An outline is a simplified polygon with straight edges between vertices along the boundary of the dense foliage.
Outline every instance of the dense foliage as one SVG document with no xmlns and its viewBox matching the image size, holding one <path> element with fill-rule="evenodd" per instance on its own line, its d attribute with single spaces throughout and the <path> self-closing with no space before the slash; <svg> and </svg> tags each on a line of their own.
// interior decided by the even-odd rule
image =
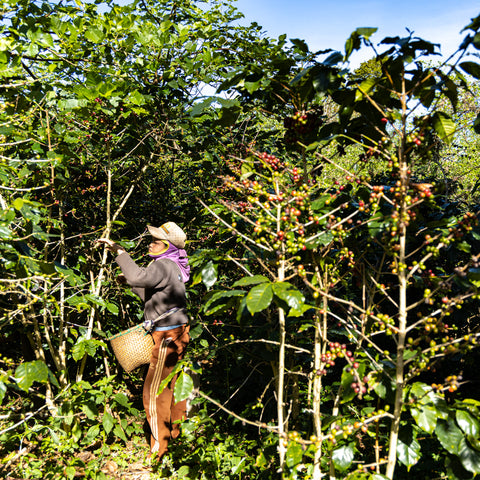
<svg viewBox="0 0 480 480">
<path fill-rule="evenodd" d="M 141 320 L 141 307 L 131 292 L 115 282 L 116 270 L 105 250 L 94 247 L 96 237 L 111 236 L 142 262 L 145 226 L 175 220 L 187 230 L 193 278 L 188 290 L 193 342 L 175 390 L 178 399 L 191 396 L 196 379 L 200 384 L 181 438 L 152 476 L 179 478 L 391 479 L 408 477 L 470 479 L 480 472 L 480 408 L 478 363 L 480 275 L 477 160 L 479 121 L 477 92 L 480 66 L 475 60 L 480 44 L 480 16 L 467 25 L 465 41 L 445 64 L 434 63 L 437 46 L 413 36 L 384 38 L 373 59 L 352 73 L 347 65 L 354 50 L 370 47 L 375 28 L 359 28 L 346 40 L 345 51 L 311 52 L 303 40 L 267 39 L 257 25 L 238 26 L 239 13 L 226 1 L 137 0 L 129 4 L 3 0 L 0 45 L 0 177 L 1 292 L 0 429 L 3 474 L 26 478 L 122 478 L 132 461 L 146 455 L 141 404 L 142 371 L 123 375 L 110 350 L 107 337 Z"/>
</svg>

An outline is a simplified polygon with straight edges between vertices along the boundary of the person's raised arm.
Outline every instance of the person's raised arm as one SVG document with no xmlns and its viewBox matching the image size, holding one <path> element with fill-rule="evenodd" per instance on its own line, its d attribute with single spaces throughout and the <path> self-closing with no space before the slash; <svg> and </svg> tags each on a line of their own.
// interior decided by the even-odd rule
<svg viewBox="0 0 480 480">
<path fill-rule="evenodd" d="M 96 240 L 96 243 L 100 243 L 105 244 L 107 249 L 111 252 L 117 255 L 120 255 L 121 253 L 125 253 L 125 251 L 122 247 L 111 240 L 106 238 L 100 238 Z"/>
</svg>

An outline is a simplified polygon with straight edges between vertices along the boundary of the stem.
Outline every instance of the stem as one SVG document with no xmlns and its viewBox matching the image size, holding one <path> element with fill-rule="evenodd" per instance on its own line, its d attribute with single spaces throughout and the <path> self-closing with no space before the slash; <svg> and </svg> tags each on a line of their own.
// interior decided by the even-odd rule
<svg viewBox="0 0 480 480">
<path fill-rule="evenodd" d="M 406 259 L 406 225 L 404 219 L 408 210 L 408 206 L 405 199 L 408 185 L 408 167 L 405 152 L 406 128 L 406 119 L 407 97 L 405 91 L 405 83 L 403 78 L 402 87 L 402 119 L 403 125 L 402 138 L 399 152 L 400 172 L 400 179 L 402 191 L 402 196 L 400 202 L 399 246 L 398 263 L 399 298 L 398 323 L 395 382 L 396 386 L 395 394 L 393 418 L 390 431 L 389 443 L 388 460 L 386 470 L 386 475 L 389 479 L 393 479 L 397 457 L 397 449 L 402 410 L 403 408 L 403 392 L 405 383 L 404 378 L 404 357 L 405 343 L 407 332 L 407 282 L 408 272 L 405 267 Z"/>
<path fill-rule="evenodd" d="M 323 367 L 321 359 L 322 353 L 324 353 L 326 348 L 327 330 L 327 307 L 328 301 L 326 297 L 322 297 L 323 314 L 315 318 L 314 358 L 313 387 L 313 410 L 314 430 L 316 438 L 319 443 L 316 447 L 314 457 L 314 461 L 313 480 L 320 480 L 322 476 L 320 461 L 322 457 L 322 446 L 321 442 L 322 436 L 321 397 L 322 383 L 323 375 L 317 375 L 317 371 L 321 370 Z M 320 286 L 322 281 L 318 265 L 315 266 L 316 274 Z"/>
<path fill-rule="evenodd" d="M 278 366 L 277 397 L 277 413 L 280 469 L 283 473 L 284 468 L 287 442 L 286 441 L 284 413 L 284 394 L 285 372 L 286 333 L 285 311 L 280 307 L 278 312 L 279 328 L 279 343 Z M 282 250 L 277 270 L 277 278 L 279 282 L 284 281 L 286 268 L 285 253 L 285 247 L 282 242 Z M 277 221 L 277 232 L 281 229 L 281 206 L 278 204 L 276 213 Z M 275 190 L 278 195 L 279 189 L 278 178 L 275 183 Z"/>
</svg>

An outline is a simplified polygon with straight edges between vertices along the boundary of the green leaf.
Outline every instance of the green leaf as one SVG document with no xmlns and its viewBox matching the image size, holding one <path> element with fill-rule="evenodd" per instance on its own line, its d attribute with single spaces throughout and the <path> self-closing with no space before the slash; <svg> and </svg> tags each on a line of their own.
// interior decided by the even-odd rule
<svg viewBox="0 0 480 480">
<path fill-rule="evenodd" d="M 456 410 L 456 420 L 458 425 L 465 434 L 478 438 L 480 435 L 480 425 L 479 421 L 468 412 L 464 410 Z"/>
<path fill-rule="evenodd" d="M 375 85 L 377 81 L 376 77 L 372 77 L 365 79 L 358 87 L 355 96 L 355 101 L 359 101 L 363 99 L 365 96 L 369 94 Z"/>
<path fill-rule="evenodd" d="M 0 404 L 1 404 L 5 396 L 7 388 L 4 382 L 0 381 Z"/>
<path fill-rule="evenodd" d="M 273 296 L 272 287 L 270 283 L 263 283 L 252 288 L 249 292 L 246 297 L 246 304 L 249 311 L 252 314 L 259 312 L 267 308 L 270 304 L 272 300 Z"/>
<path fill-rule="evenodd" d="M 467 74 L 472 75 L 475 79 L 480 79 L 480 66 L 479 64 L 475 62 L 467 61 L 468 62 L 463 62 L 459 65 Z"/>
<path fill-rule="evenodd" d="M 73 466 L 67 466 L 64 471 L 67 479 L 70 480 L 72 480 L 75 476 L 76 472 L 76 468 Z"/>
<path fill-rule="evenodd" d="M 85 33 L 85 35 L 86 39 L 94 43 L 100 43 L 105 37 L 105 36 L 102 30 L 101 30 L 97 27 L 90 27 Z"/>
<path fill-rule="evenodd" d="M 460 442 L 464 437 L 462 431 L 458 428 L 453 420 L 449 418 L 448 420 L 441 420 L 437 421 L 437 424 L 435 429 L 435 433 L 442 446 L 450 453 L 455 455 L 458 453 L 458 449 Z"/>
<path fill-rule="evenodd" d="M 119 309 L 117 305 L 113 303 L 107 302 L 106 305 L 106 309 L 111 313 L 115 315 L 118 315 Z"/>
<path fill-rule="evenodd" d="M 470 472 L 474 474 L 480 474 L 480 453 L 476 450 L 471 448 L 468 444 L 466 439 L 462 438 L 459 444 L 458 449 L 458 456 L 464 468 Z"/>
<path fill-rule="evenodd" d="M 303 53 L 308 53 L 309 49 L 307 44 L 304 40 L 295 38 L 293 39 L 289 39 L 292 44 L 299 50 Z"/>
<path fill-rule="evenodd" d="M 84 444 L 88 445 L 96 440 L 100 432 L 100 426 L 98 425 L 92 425 L 88 430 L 83 440 Z"/>
<path fill-rule="evenodd" d="M 105 412 L 102 419 L 102 425 L 107 435 L 111 432 L 112 429 L 115 422 L 111 414 L 107 412 Z"/>
<path fill-rule="evenodd" d="M 19 211 L 23 207 L 24 203 L 24 202 L 23 198 L 16 198 L 13 202 L 13 204 L 12 204 L 15 209 Z"/>
<path fill-rule="evenodd" d="M 288 467 L 292 468 L 301 463 L 303 455 L 303 450 L 300 444 L 294 442 L 290 442 L 287 449 L 286 456 L 286 462 Z"/>
<path fill-rule="evenodd" d="M 194 104 L 190 111 L 190 116 L 193 117 L 198 116 L 204 113 L 204 111 L 208 109 L 211 105 L 213 103 L 216 101 L 216 97 L 209 97 L 205 99 Z"/>
<path fill-rule="evenodd" d="M 378 29 L 374 27 L 360 27 L 353 31 L 350 36 L 347 40 L 345 44 L 345 61 L 347 61 L 353 51 L 360 49 L 361 45 L 361 39 L 363 38 L 367 40 L 369 39 L 371 35 L 375 33 Z"/>
<path fill-rule="evenodd" d="M 421 448 L 419 442 L 415 438 L 409 437 L 411 438 L 399 438 L 397 448 L 398 456 L 398 460 L 408 468 L 408 469 L 417 463 L 421 456 Z"/>
<path fill-rule="evenodd" d="M 267 282 L 270 280 L 268 278 L 262 275 L 255 275 L 253 276 L 243 277 L 243 278 L 237 281 L 233 284 L 233 287 L 245 286 L 254 285 Z"/>
<path fill-rule="evenodd" d="M 130 407 L 130 403 L 127 396 L 123 393 L 117 393 L 114 397 L 114 401 L 118 404 L 126 408 Z"/>
<path fill-rule="evenodd" d="M 12 238 L 12 231 L 6 226 L 0 226 L 0 239 L 6 240 Z"/>
<path fill-rule="evenodd" d="M 448 419 L 448 413 L 445 400 L 436 393 L 434 391 L 431 386 L 421 382 L 415 382 L 412 386 L 409 392 L 411 399 L 415 400 L 411 408 L 411 413 L 415 420 L 418 426 L 428 433 L 432 433 L 435 429 L 438 419 Z"/>
<path fill-rule="evenodd" d="M 95 294 L 87 294 L 83 297 L 95 305 L 105 308 L 106 306 L 106 302 L 99 296 Z"/>
<path fill-rule="evenodd" d="M 14 377 L 17 382 L 18 386 L 23 390 L 27 392 L 32 384 L 35 382 L 46 383 L 48 379 L 48 368 L 44 362 L 40 360 L 36 360 L 31 362 L 25 362 L 19 365 L 15 371 Z"/>
<path fill-rule="evenodd" d="M 273 293 L 288 304 L 289 307 L 295 310 L 299 310 L 304 306 L 305 298 L 303 294 L 289 283 L 287 282 L 276 282 L 272 284 Z"/>
<path fill-rule="evenodd" d="M 208 290 L 216 283 L 218 277 L 217 274 L 217 269 L 218 269 L 217 265 L 212 262 L 214 261 L 210 261 L 202 268 L 201 273 L 202 281 Z"/>
<path fill-rule="evenodd" d="M 113 431 L 113 432 L 116 436 L 117 437 L 121 439 L 125 442 L 127 442 L 127 438 L 124 431 L 121 426 L 121 425 L 117 423 L 114 428 Z"/>
<path fill-rule="evenodd" d="M 94 357 L 98 348 L 105 345 L 104 342 L 94 339 L 88 339 L 81 335 L 77 341 L 77 342 L 72 348 L 72 356 L 76 362 L 77 361 L 80 360 L 85 354 Z"/>
<path fill-rule="evenodd" d="M 420 405 L 418 408 L 414 407 L 411 409 L 411 413 L 415 420 L 418 426 L 425 431 L 432 434 L 435 429 L 437 422 L 438 414 L 438 410 L 434 406 L 426 405 Z"/>
<path fill-rule="evenodd" d="M 191 376 L 182 371 L 178 377 L 175 383 L 174 392 L 175 401 L 178 402 L 185 400 L 191 395 L 194 389 L 194 384 L 193 380 Z"/>
<path fill-rule="evenodd" d="M 94 420 L 98 417 L 98 409 L 96 405 L 92 402 L 87 402 L 82 405 L 82 410 L 89 419 Z"/>
<path fill-rule="evenodd" d="M 342 472 L 347 470 L 351 465 L 353 461 L 354 457 L 354 443 L 349 443 L 349 444 L 338 448 L 332 451 L 332 459 L 336 469 Z"/>
<path fill-rule="evenodd" d="M 242 297 L 246 294 L 244 290 L 230 290 L 226 291 L 222 291 L 216 292 L 208 299 L 204 305 L 204 310 L 206 315 L 211 315 L 222 309 L 226 308 L 229 304 L 228 300 L 234 297 Z"/>
<path fill-rule="evenodd" d="M 144 105 L 146 102 L 145 96 L 141 94 L 138 90 L 136 90 L 131 93 L 130 92 L 129 97 L 128 97 L 132 104 L 137 105 L 137 106 Z"/>
<path fill-rule="evenodd" d="M 456 125 L 448 115 L 443 112 L 436 112 L 432 118 L 434 128 L 440 139 L 447 143 L 451 143 L 453 139 L 454 134 L 456 130 Z"/>
</svg>

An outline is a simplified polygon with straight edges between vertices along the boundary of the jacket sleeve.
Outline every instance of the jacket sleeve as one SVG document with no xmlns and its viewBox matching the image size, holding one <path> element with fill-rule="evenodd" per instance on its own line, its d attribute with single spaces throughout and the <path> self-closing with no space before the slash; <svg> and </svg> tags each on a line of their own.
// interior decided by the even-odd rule
<svg viewBox="0 0 480 480">
<path fill-rule="evenodd" d="M 138 266 L 128 253 L 124 252 L 116 257 L 116 261 L 125 277 L 127 282 L 131 287 L 144 288 L 161 288 L 167 285 L 168 281 L 168 273 L 163 264 L 163 262 L 152 262 L 148 267 L 144 268 Z M 135 293 L 140 294 L 136 290 Z"/>
<path fill-rule="evenodd" d="M 136 294 L 142 301 L 145 301 L 145 288 L 137 287 L 132 287 L 132 292 Z"/>
</svg>

